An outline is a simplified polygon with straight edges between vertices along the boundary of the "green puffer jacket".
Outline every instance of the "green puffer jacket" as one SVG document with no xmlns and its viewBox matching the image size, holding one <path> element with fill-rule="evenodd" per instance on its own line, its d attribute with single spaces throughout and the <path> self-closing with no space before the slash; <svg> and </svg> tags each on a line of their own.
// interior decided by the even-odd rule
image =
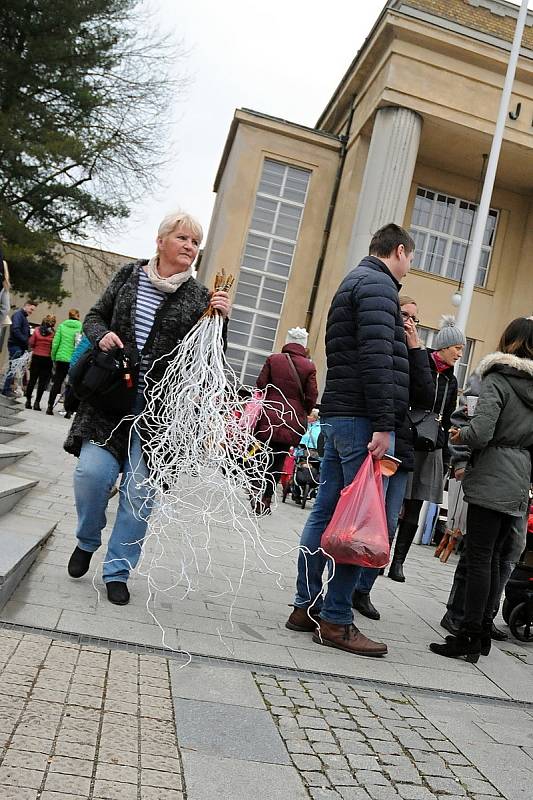
<svg viewBox="0 0 533 800">
<path fill-rule="evenodd" d="M 527 510 L 529 501 L 528 496 L 531 479 L 531 455 L 533 447 L 533 361 L 508 354 L 497 352 L 484 357 L 476 371 L 482 378 L 480 394 L 474 415 L 469 424 L 460 430 L 460 443 L 468 446 L 472 453 L 463 480 L 463 490 L 467 502 L 514 516 L 522 516 Z"/>
<path fill-rule="evenodd" d="M 53 361 L 70 362 L 76 345 L 76 335 L 82 333 L 82 324 L 79 320 L 71 319 L 66 319 L 57 328 L 52 344 L 51 355 Z"/>
</svg>

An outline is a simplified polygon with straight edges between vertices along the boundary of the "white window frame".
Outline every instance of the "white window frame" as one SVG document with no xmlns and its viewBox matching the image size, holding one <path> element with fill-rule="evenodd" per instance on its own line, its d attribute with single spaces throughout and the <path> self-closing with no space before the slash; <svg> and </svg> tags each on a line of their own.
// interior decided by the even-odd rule
<svg viewBox="0 0 533 800">
<path fill-rule="evenodd" d="M 273 229 L 275 231 L 282 204 L 289 205 L 301 209 L 299 222 L 294 238 L 289 238 L 273 233 L 268 233 L 253 227 L 253 212 L 242 255 L 239 278 L 248 274 L 258 276 L 260 280 L 259 288 L 254 304 L 246 305 L 238 302 L 239 280 L 236 286 L 233 308 L 241 310 L 252 314 L 247 344 L 232 342 L 232 325 L 230 319 L 228 334 L 228 351 L 239 351 L 240 363 L 230 357 L 229 360 L 240 381 L 244 383 L 251 354 L 265 358 L 271 354 L 272 350 L 251 346 L 251 340 L 257 336 L 256 329 L 257 319 L 262 316 L 270 318 L 276 322 L 272 342 L 273 346 L 282 312 L 287 285 L 289 280 L 308 194 L 312 170 L 270 158 L 264 158 L 254 204 L 254 213 L 258 198 L 265 198 L 277 203 L 274 219 Z M 265 262 L 266 270 L 261 270 L 246 266 L 243 263 L 250 235 L 263 238 L 267 246 L 267 254 Z M 292 247 L 287 277 L 268 270 L 268 257 L 275 242 L 284 243 Z M 308 174 L 304 200 L 301 202 L 282 197 L 291 168 Z M 284 171 L 279 196 L 259 190 L 267 162 L 273 162 L 284 167 Z M 279 312 L 264 310 L 259 307 L 262 291 L 267 277 L 279 284 L 283 295 Z"/>
<path fill-rule="evenodd" d="M 420 257 L 418 257 L 418 245 L 415 254 L 415 260 L 412 267 L 423 272 L 458 281 L 463 277 L 464 263 L 461 271 L 455 276 L 447 274 L 453 244 L 457 244 L 465 248 L 465 257 L 472 240 L 453 234 L 461 202 L 465 204 L 474 212 L 474 219 L 478 209 L 478 204 L 468 200 L 447 193 L 423 186 L 417 186 L 415 199 L 423 193 L 431 193 L 435 196 L 431 199 L 432 207 L 430 214 L 429 224 L 425 226 L 414 222 L 415 205 L 412 213 L 410 230 L 411 234 L 417 241 L 417 234 L 426 235 L 423 249 Z M 490 207 L 490 214 L 495 220 L 494 231 L 491 245 L 483 244 L 476 279 L 476 286 L 485 287 L 490 269 L 494 245 L 497 235 L 499 219 L 499 210 Z M 437 198 L 443 198 L 444 202 L 453 201 L 453 212 L 449 227 L 449 232 L 444 232 L 431 225 L 437 205 Z M 445 242 L 445 247 L 442 256 L 442 263 L 439 271 L 435 271 L 429 268 L 428 259 L 428 253 L 430 237 L 437 237 Z M 482 264 L 482 258 L 487 257 L 486 267 Z M 483 281 L 479 280 L 481 271 L 483 271 Z"/>
</svg>

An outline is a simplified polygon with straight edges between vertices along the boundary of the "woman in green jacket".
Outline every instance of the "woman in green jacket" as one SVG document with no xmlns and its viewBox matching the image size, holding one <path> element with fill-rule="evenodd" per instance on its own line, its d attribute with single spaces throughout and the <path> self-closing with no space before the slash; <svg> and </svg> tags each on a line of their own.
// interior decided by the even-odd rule
<svg viewBox="0 0 533 800">
<path fill-rule="evenodd" d="M 53 415 L 53 409 L 56 396 L 61 392 L 61 388 L 69 369 L 71 359 L 78 340 L 82 332 L 82 324 L 79 318 L 80 314 L 78 309 L 73 308 L 69 310 L 69 318 L 61 323 L 57 329 L 52 343 L 51 356 L 54 363 L 54 373 L 53 382 L 49 394 L 48 406 L 46 414 Z"/>
<path fill-rule="evenodd" d="M 491 643 L 490 633 L 495 600 L 499 586 L 499 563 L 501 549 L 510 533 L 513 520 L 524 515 L 528 509 L 531 478 L 531 454 L 533 446 L 533 317 L 515 319 L 505 330 L 499 344 L 499 351 L 485 357 L 476 370 L 482 379 L 480 394 L 474 415 L 469 424 L 460 429 L 451 428 L 451 443 L 466 445 L 472 453 L 463 480 L 464 497 L 468 503 L 466 549 L 467 574 L 464 619 L 458 636 L 447 636 L 445 644 L 433 643 L 429 647 L 437 654 L 453 658 L 464 657 L 471 662 L 476 663 L 480 654 L 488 655 Z"/>
</svg>

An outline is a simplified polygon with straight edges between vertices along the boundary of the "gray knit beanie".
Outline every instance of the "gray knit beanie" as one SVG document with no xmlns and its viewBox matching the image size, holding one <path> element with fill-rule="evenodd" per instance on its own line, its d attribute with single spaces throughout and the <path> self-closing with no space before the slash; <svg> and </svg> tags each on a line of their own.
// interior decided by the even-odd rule
<svg viewBox="0 0 533 800">
<path fill-rule="evenodd" d="M 440 327 L 440 329 L 434 338 L 432 343 L 435 350 L 441 350 L 451 346 L 466 345 L 466 340 L 464 334 L 455 324 L 455 319 L 453 315 L 443 315 Z"/>
</svg>

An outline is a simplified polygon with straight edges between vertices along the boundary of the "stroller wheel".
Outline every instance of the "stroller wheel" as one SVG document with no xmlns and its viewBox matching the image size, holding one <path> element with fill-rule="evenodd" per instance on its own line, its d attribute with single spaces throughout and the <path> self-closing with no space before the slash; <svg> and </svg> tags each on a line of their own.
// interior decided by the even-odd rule
<svg viewBox="0 0 533 800">
<path fill-rule="evenodd" d="M 529 604 L 524 602 L 516 606 L 511 612 L 509 620 L 509 626 L 513 635 L 520 641 L 527 642 L 533 641 L 533 618 L 529 612 L 528 606 Z"/>
<path fill-rule="evenodd" d="M 510 616 L 512 611 L 512 607 L 508 599 L 505 597 L 502 607 L 502 616 L 505 622 L 509 625 Z"/>
</svg>

